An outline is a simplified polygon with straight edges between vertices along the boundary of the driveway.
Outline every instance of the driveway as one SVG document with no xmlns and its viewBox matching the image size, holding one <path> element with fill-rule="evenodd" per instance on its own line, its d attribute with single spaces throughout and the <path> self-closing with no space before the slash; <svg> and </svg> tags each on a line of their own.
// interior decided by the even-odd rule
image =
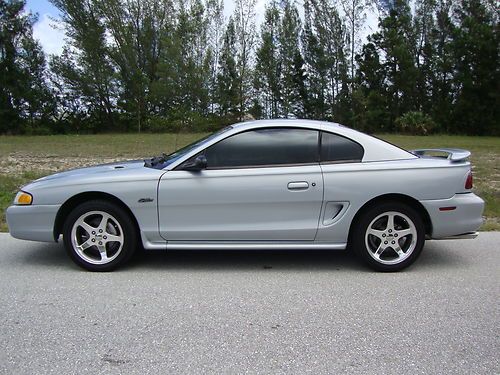
<svg viewBox="0 0 500 375">
<path fill-rule="evenodd" d="M 476 240 L 428 242 L 420 258 L 414 266 L 403 272 L 391 274 L 375 273 L 363 267 L 347 253 L 322 251 L 196 252 L 147 253 L 114 273 L 91 273 L 80 270 L 68 259 L 61 244 L 42 244 L 16 240 L 5 234 L 0 234 L 0 373 L 11 374 L 241 374 L 489 374 L 500 373 L 500 279 L 500 232 L 481 233 Z"/>
</svg>

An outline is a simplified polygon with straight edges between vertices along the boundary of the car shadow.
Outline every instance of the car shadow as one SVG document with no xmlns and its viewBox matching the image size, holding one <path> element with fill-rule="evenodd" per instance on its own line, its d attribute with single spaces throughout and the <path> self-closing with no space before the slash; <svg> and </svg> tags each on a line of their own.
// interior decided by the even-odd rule
<svg viewBox="0 0 500 375">
<path fill-rule="evenodd" d="M 141 254 L 126 266 L 127 269 L 145 268 L 149 269 L 190 270 L 213 270 L 222 271 L 227 270 L 232 271 L 236 270 L 251 271 L 260 270 L 264 271 L 277 270 L 306 270 L 360 270 L 365 269 L 350 252 L 342 251 L 308 250 L 222 250 L 198 251 L 194 250 L 183 251 L 171 250 L 166 252 L 151 251 Z"/>
<path fill-rule="evenodd" d="M 123 272 L 130 272 L 136 270 L 199 270 L 232 271 L 237 270 L 250 271 L 261 270 L 265 272 L 272 270 L 310 271 L 315 270 L 342 271 L 354 270 L 359 271 L 370 271 L 350 251 L 306 250 L 212 250 L 208 251 L 186 250 L 172 250 L 168 251 L 142 251 L 135 255 L 128 264 L 117 270 Z M 27 264 L 52 268 L 80 269 L 70 259 L 61 243 L 55 244 L 40 243 L 30 247 L 24 251 L 18 253 L 20 257 L 15 261 Z M 411 267 L 406 271 L 463 266 L 468 265 L 468 259 L 459 253 L 443 249 L 438 242 L 431 242 L 426 244 L 422 254 L 413 267 Z"/>
<path fill-rule="evenodd" d="M 453 247 L 446 245 L 450 241 L 427 241 L 421 254 L 415 265 L 424 268 L 449 268 L 466 267 L 472 264 L 471 253 L 467 253 L 462 251 L 455 251 Z"/>
</svg>

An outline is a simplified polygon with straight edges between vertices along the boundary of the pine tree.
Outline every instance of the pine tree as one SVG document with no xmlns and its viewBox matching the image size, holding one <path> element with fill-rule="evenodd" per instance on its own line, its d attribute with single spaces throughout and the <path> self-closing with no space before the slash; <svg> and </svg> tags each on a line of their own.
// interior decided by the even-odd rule
<svg viewBox="0 0 500 375">
<path fill-rule="evenodd" d="M 0 0 L 0 133 L 11 132 L 28 132 L 37 131 L 36 127 L 43 126 L 48 127 L 50 123 L 50 118 L 53 111 L 53 100 L 52 93 L 47 89 L 46 74 L 46 60 L 40 45 L 32 36 L 32 27 L 36 19 L 33 15 L 24 13 L 25 1 L 10 1 Z"/>
<path fill-rule="evenodd" d="M 223 0 L 50 0 L 60 10 L 67 40 L 61 56 L 51 56 L 48 70 L 42 47 L 33 37 L 32 27 L 36 17 L 24 11 L 25 0 L 0 0 L 0 132 L 39 132 L 73 130 L 93 131 L 137 129 L 161 130 L 184 129 L 194 130 L 193 124 L 224 123 L 241 120 L 249 113 L 258 118 L 297 117 L 333 120 L 371 132 L 395 130 L 396 120 L 407 113 L 417 111 L 430 115 L 441 131 L 469 134 L 500 134 L 499 10 L 495 0 L 377 0 L 381 10 L 378 28 L 359 49 L 358 44 L 365 17 L 375 0 L 304 0 L 304 16 L 300 16 L 294 0 L 271 0 L 267 7 L 257 42 L 255 30 L 255 0 L 236 0 L 234 14 L 224 23 Z"/>
<path fill-rule="evenodd" d="M 293 88 L 294 102 L 294 112 L 297 118 L 308 118 L 308 109 L 309 97 L 306 84 L 307 80 L 307 74 L 305 68 L 305 62 L 300 50 L 300 49 L 295 52 L 293 57 L 292 78 L 291 84 Z"/>
<path fill-rule="evenodd" d="M 327 64 L 325 61 L 325 51 L 317 35 L 314 25 L 315 11 L 312 1 L 306 0 L 304 3 L 304 27 L 302 37 L 303 54 L 305 63 L 305 68 L 307 75 L 306 85 L 308 94 L 308 100 L 305 107 L 306 116 L 311 118 L 320 119 L 326 119 L 328 106 L 326 99 L 326 95 L 328 83 L 327 74 Z"/>
<path fill-rule="evenodd" d="M 310 86 L 313 90 L 311 99 L 315 101 L 316 113 L 323 119 L 334 119 L 343 117 L 339 112 L 339 95 L 342 88 L 342 82 L 348 79 L 347 74 L 347 63 L 345 54 L 346 48 L 347 30 L 334 4 L 329 0 L 309 0 L 304 3 L 306 24 L 304 32 L 305 37 L 304 44 L 308 75 L 311 81 Z"/>
<path fill-rule="evenodd" d="M 237 54 L 236 63 L 238 82 L 238 107 L 239 119 L 242 120 L 251 103 L 252 79 L 253 54 L 254 50 L 256 29 L 255 31 L 255 10 L 256 0 L 236 0 L 234 14 L 235 45 Z"/>
<path fill-rule="evenodd" d="M 303 117 L 305 105 L 304 100 L 304 89 L 305 85 L 304 80 L 303 60 L 300 49 L 300 42 L 301 22 L 297 8 L 288 1 L 283 2 L 283 15 L 280 23 L 279 38 L 279 58 L 281 66 L 280 84 L 281 90 L 281 94 L 280 99 L 282 116 L 286 118 L 290 116 L 295 117 Z"/>
<path fill-rule="evenodd" d="M 451 121 L 452 108 L 454 99 L 453 90 L 453 83 L 454 69 L 452 43 L 452 39 L 455 27 L 451 18 L 451 0 L 439 0 L 436 5 L 435 14 L 435 23 L 430 35 L 433 54 L 430 60 L 430 65 L 429 74 L 431 81 L 429 82 L 431 94 L 429 98 L 431 102 L 429 113 L 438 125 L 441 131 L 453 132 L 453 125 Z"/>
<path fill-rule="evenodd" d="M 210 55 L 208 60 L 210 72 L 209 89 L 208 87 L 210 106 L 210 111 L 213 115 L 216 111 L 217 91 L 217 78 L 220 56 L 222 45 L 222 40 L 224 32 L 224 0 L 207 0 L 206 4 L 207 10 L 207 21 L 208 25 L 207 36 L 207 40 L 210 51 Z"/>
<path fill-rule="evenodd" d="M 423 0 L 417 4 L 414 18 L 413 19 L 413 27 L 415 34 L 416 43 L 415 58 L 415 63 L 417 71 L 416 104 L 418 110 L 425 113 L 430 113 L 432 105 L 432 86 L 435 79 L 432 63 L 435 52 L 435 46 L 433 42 L 433 37 L 432 33 L 435 26 L 435 19 L 434 19 L 436 4 L 436 0 Z"/>
<path fill-rule="evenodd" d="M 412 14 L 407 0 L 394 0 L 393 6 L 386 17 L 382 18 L 379 23 L 380 31 L 371 36 L 371 40 L 379 51 L 384 60 L 385 75 L 387 83 L 387 101 L 389 104 L 389 111 L 390 117 L 388 130 L 392 130 L 395 120 L 404 113 L 418 109 L 417 104 L 417 83 L 418 71 L 415 65 L 416 55 L 416 45 L 415 34 L 412 25 Z"/>
<path fill-rule="evenodd" d="M 234 19 L 230 17 L 224 34 L 222 48 L 219 63 L 219 71 L 217 79 L 217 86 L 219 115 L 222 116 L 240 117 L 239 85 L 240 81 L 238 73 L 237 64 L 235 58 L 237 54 L 235 28 Z"/>
<path fill-rule="evenodd" d="M 367 12 L 372 6 L 375 0 L 339 0 L 345 17 L 348 30 L 349 40 L 350 74 L 351 92 L 354 86 L 355 64 L 356 49 L 360 41 L 360 32 L 362 31 L 366 18 Z"/>
<path fill-rule="evenodd" d="M 353 93 L 354 109 L 354 115 L 353 122 L 355 126 L 369 132 L 383 131 L 387 131 L 390 120 L 389 111 L 387 100 L 385 76 L 386 74 L 384 67 L 380 60 L 379 52 L 375 45 L 369 39 L 368 43 L 364 45 L 361 54 L 357 56 L 357 61 L 359 66 L 357 74 L 357 90 Z"/>
<path fill-rule="evenodd" d="M 90 6 L 99 12 L 100 19 L 107 35 L 111 36 L 113 41 L 108 48 L 108 56 L 115 70 L 119 71 L 119 96 L 118 101 L 120 109 L 125 111 L 131 121 L 135 121 L 136 129 L 140 132 L 151 111 L 152 100 L 149 96 L 153 92 L 152 87 L 157 79 L 157 72 L 161 56 L 164 52 L 165 45 L 163 41 L 165 32 L 170 29 L 176 16 L 175 8 L 171 0 L 145 0 L 137 1 L 129 0 L 125 1 L 117 0 L 85 0 L 92 3 Z M 81 1 L 79 0 L 51 0 L 55 2 L 66 1 Z"/>
<path fill-rule="evenodd" d="M 455 74 L 454 81 L 456 96 L 453 113 L 454 130 L 461 133 L 474 134 L 500 134 L 500 104 L 499 95 L 500 72 L 498 66 L 499 31 L 498 24 L 493 22 L 493 15 L 481 0 L 463 0 L 455 7 L 455 14 L 458 24 L 453 36 L 453 47 L 455 66 Z"/>
<path fill-rule="evenodd" d="M 281 62 L 279 58 L 279 33 L 280 13 L 276 4 L 273 0 L 267 7 L 265 13 L 263 23 L 261 27 L 260 39 L 261 39 L 256 51 L 256 61 L 254 77 L 254 85 L 258 98 L 256 98 L 262 111 L 261 115 L 270 118 L 275 118 L 279 117 L 280 86 L 281 66 Z"/>
<path fill-rule="evenodd" d="M 115 69 L 109 57 L 110 49 L 106 40 L 106 28 L 94 3 L 90 0 L 85 1 L 75 0 L 51 0 L 61 12 L 63 21 L 66 27 L 66 33 L 70 40 L 70 45 L 64 48 L 64 53 L 59 57 L 54 57 L 50 64 L 52 68 L 64 75 L 62 78 L 70 89 L 76 91 L 87 104 L 87 111 L 90 128 L 94 130 L 114 128 L 114 116 L 117 93 L 117 83 L 114 76 Z"/>
<path fill-rule="evenodd" d="M 25 32 L 21 42 L 21 52 L 19 58 L 19 64 L 23 69 L 23 75 L 25 79 L 18 81 L 23 93 L 24 103 L 24 111 L 28 121 L 29 131 L 37 131 L 37 127 L 45 127 L 45 130 L 40 130 L 43 132 L 49 131 L 48 127 L 50 126 L 52 116 L 55 110 L 55 104 L 52 91 L 48 88 L 46 76 L 47 72 L 45 56 L 41 46 L 38 41 L 33 38 L 32 30 L 30 29 Z"/>
</svg>

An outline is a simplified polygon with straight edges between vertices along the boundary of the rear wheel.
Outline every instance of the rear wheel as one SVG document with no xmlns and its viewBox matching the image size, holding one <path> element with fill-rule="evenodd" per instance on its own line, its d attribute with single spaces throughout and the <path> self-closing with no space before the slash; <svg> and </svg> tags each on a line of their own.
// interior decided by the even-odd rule
<svg viewBox="0 0 500 375">
<path fill-rule="evenodd" d="M 354 229 L 352 243 L 355 253 L 367 264 L 375 270 L 388 272 L 401 270 L 412 264 L 419 256 L 423 248 L 425 240 L 425 228 L 421 217 L 413 208 L 405 204 L 397 202 L 387 202 L 372 207 L 364 213 Z"/>
<path fill-rule="evenodd" d="M 69 215 L 65 222 L 63 230 L 63 237 L 66 250 L 76 264 L 90 271 L 110 271 L 125 263 L 134 253 L 137 241 L 137 236 L 134 224 L 130 217 L 121 207 L 106 201 L 90 201 L 77 206 Z"/>
</svg>

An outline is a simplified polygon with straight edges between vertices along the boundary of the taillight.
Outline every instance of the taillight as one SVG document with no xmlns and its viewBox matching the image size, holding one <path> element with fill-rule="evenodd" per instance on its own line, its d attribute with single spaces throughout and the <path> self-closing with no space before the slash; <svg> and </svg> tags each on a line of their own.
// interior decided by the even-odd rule
<svg viewBox="0 0 500 375">
<path fill-rule="evenodd" d="M 469 171 L 469 172 L 466 179 L 465 185 L 465 189 L 472 189 L 473 185 L 473 180 L 472 171 Z"/>
</svg>

